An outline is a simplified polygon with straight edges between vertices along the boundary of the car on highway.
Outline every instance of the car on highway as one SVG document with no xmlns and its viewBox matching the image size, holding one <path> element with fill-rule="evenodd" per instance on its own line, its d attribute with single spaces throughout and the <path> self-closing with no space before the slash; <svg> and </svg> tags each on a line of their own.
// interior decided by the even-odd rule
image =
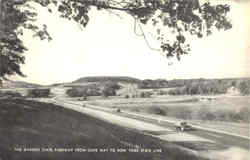
<svg viewBox="0 0 250 160">
<path fill-rule="evenodd" d="M 116 111 L 117 113 L 121 113 L 121 109 L 119 108 L 117 108 Z"/>
<path fill-rule="evenodd" d="M 189 131 L 193 129 L 191 125 L 190 125 L 186 122 L 184 121 L 179 122 L 175 123 L 175 127 L 177 131 L 181 131 L 181 132 L 185 131 Z"/>
<path fill-rule="evenodd" d="M 82 97 L 77 99 L 79 101 L 87 101 L 89 99 L 86 97 Z"/>
</svg>

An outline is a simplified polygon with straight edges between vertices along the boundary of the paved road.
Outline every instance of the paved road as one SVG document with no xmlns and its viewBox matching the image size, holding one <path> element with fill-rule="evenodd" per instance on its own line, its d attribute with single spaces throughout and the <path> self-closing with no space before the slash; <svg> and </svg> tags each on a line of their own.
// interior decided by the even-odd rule
<svg viewBox="0 0 250 160">
<path fill-rule="evenodd" d="M 101 119 L 114 123 L 122 125 L 126 127 L 134 128 L 136 129 L 145 131 L 145 132 L 153 135 L 158 136 L 166 134 L 175 130 L 172 122 L 165 121 L 145 116 L 140 116 L 140 115 L 122 111 L 121 113 L 118 113 L 113 110 L 115 109 L 106 108 L 90 105 L 85 105 L 85 110 L 84 112 Z M 210 140 L 213 142 L 224 145 L 232 147 L 240 147 L 240 148 L 250 150 L 249 141 L 250 143 L 249 138 L 246 138 L 238 136 L 215 132 L 200 128 L 195 130 L 186 132 L 189 135 L 193 135 L 192 139 L 205 140 Z M 62 105 L 70 105 L 69 108 L 71 107 L 75 110 L 83 112 L 82 111 L 83 105 L 75 102 L 65 101 L 54 99 L 55 102 Z M 189 137 L 185 135 L 184 135 L 184 137 Z M 124 117 L 120 119 L 119 117 Z M 147 130 L 148 128 L 151 128 L 147 131 Z"/>
</svg>

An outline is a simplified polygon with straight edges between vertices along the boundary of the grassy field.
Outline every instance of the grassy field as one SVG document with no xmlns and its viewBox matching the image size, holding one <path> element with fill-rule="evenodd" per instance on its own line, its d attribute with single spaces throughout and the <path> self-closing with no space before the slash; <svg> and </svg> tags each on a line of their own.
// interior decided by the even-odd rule
<svg viewBox="0 0 250 160">
<path fill-rule="evenodd" d="M 116 97 L 95 99 L 89 99 L 89 103 L 96 105 L 100 105 L 106 107 L 119 107 L 125 109 L 144 112 L 153 113 L 154 115 L 154 109 L 158 109 L 165 110 L 166 114 L 168 114 L 168 111 L 176 109 L 178 111 L 186 108 L 192 111 L 197 111 L 204 108 L 214 112 L 221 111 L 221 110 L 226 111 L 232 111 L 236 112 L 244 108 L 250 108 L 250 96 L 230 96 L 232 97 L 226 96 L 171 96 L 158 96 L 160 97 L 144 98 L 128 98 L 130 99 Z"/>
<path fill-rule="evenodd" d="M 84 159 L 99 160 L 130 160 L 134 159 L 141 160 L 161 160 L 165 159 L 172 160 L 191 160 L 204 159 L 194 155 L 175 144 L 169 142 L 161 141 L 155 138 L 124 128 L 114 125 L 62 107 L 51 104 L 18 99 L 0 99 L 0 160 L 27 160 L 31 159 L 62 160 Z M 163 151 L 154 153 L 147 153 L 141 149 L 160 149 Z M 111 148 L 115 149 L 115 152 L 101 152 L 100 149 L 111 149 Z M 79 152 L 76 148 L 87 149 L 83 152 Z M 140 152 L 133 152 L 134 150 L 128 150 L 130 149 L 138 149 Z M 97 154 L 95 149 L 98 149 Z M 126 152 L 123 152 L 125 148 Z"/>
<path fill-rule="evenodd" d="M 216 110 L 218 109 L 237 110 L 243 107 L 249 107 L 250 100 L 250 96 L 223 96 L 225 95 L 217 96 L 191 96 L 187 95 L 185 96 L 158 96 L 150 98 L 129 98 L 129 99 L 117 97 L 103 98 L 96 98 L 90 99 L 92 104 L 93 103 L 99 104 L 101 103 L 106 107 L 112 107 L 116 106 L 123 107 L 145 107 L 155 105 L 160 106 L 171 107 L 188 106 L 193 107 L 190 109 L 196 109 L 197 107 L 201 107 L 205 106 Z M 207 99 L 205 98 L 210 98 L 213 100 L 203 100 L 201 99 Z"/>
</svg>

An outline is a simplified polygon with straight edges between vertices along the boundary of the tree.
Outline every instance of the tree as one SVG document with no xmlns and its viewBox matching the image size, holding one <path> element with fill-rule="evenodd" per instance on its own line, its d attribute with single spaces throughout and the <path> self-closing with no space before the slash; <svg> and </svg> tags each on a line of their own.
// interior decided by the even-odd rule
<svg viewBox="0 0 250 160">
<path fill-rule="evenodd" d="M 23 54 L 27 49 L 23 44 L 19 36 L 23 34 L 23 29 L 29 29 L 35 32 L 34 36 L 38 36 L 42 39 L 51 39 L 51 38 L 46 30 L 46 25 L 41 29 L 35 25 L 31 23 L 35 21 L 36 13 L 29 10 L 21 10 L 21 6 L 31 7 L 27 4 L 28 0 L 0 0 L 0 84 L 2 83 L 2 79 L 6 79 L 6 76 L 13 75 L 25 76 L 21 71 L 20 64 L 24 64 L 25 58 Z"/>
<path fill-rule="evenodd" d="M 42 88 L 38 89 L 32 89 L 28 90 L 28 92 L 27 97 L 38 98 L 42 98 L 42 97 L 46 98 L 50 96 L 50 89 L 48 88 L 40 89 Z"/>
<path fill-rule="evenodd" d="M 238 85 L 238 88 L 241 94 L 244 95 L 250 95 L 250 80 L 243 80 L 245 81 L 241 81 Z"/>
<path fill-rule="evenodd" d="M 153 93 L 147 92 L 141 92 L 140 94 L 140 98 L 150 98 L 152 94 Z"/>
<path fill-rule="evenodd" d="M 24 22 L 19 14 L 18 10 L 12 8 L 10 4 L 12 2 L 3 1 L 5 0 L 0 0 L 0 83 L 2 86 L 2 80 L 6 75 L 10 75 L 14 74 L 23 75 L 20 70 L 20 68 L 19 64 L 23 64 L 24 62 L 24 56 L 23 56 L 19 54 L 23 52 L 27 49 L 22 45 L 22 42 L 18 39 L 16 34 L 14 31 L 18 28 L 18 24 Z"/>
<path fill-rule="evenodd" d="M 89 96 L 87 92 L 87 89 L 85 88 L 70 88 L 72 89 L 68 89 L 66 92 L 67 95 L 71 97 L 85 97 Z"/>
<path fill-rule="evenodd" d="M 116 91 L 121 88 L 121 86 L 115 82 L 106 82 L 103 87 L 101 92 L 103 97 L 115 96 L 116 95 Z"/>
<path fill-rule="evenodd" d="M 223 30 L 230 29 L 232 26 L 226 15 L 230 10 L 230 6 L 226 5 L 213 5 L 208 2 L 202 4 L 197 0 L 0 0 L 0 54 L 1 58 L 0 73 L 0 78 L 2 79 L 9 75 L 18 74 L 16 75 L 24 76 L 20 69 L 20 65 L 24 63 L 25 57 L 21 54 L 27 50 L 18 36 L 22 34 L 24 29 L 28 29 L 34 31 L 34 36 L 38 36 L 42 40 L 46 39 L 51 40 L 52 38 L 47 31 L 47 27 L 46 24 L 39 26 L 35 24 L 37 14 L 30 3 L 37 3 L 47 8 L 49 12 L 52 12 L 51 5 L 54 5 L 63 18 L 70 19 L 75 21 L 84 27 L 87 25 L 90 19 L 89 12 L 94 6 L 99 10 L 105 10 L 112 13 L 117 12 L 118 14 L 122 12 L 134 18 L 134 31 L 138 36 L 142 36 L 149 47 L 160 52 L 169 58 L 174 57 L 180 60 L 181 56 L 190 52 L 190 46 L 186 40 L 186 35 L 189 34 L 201 38 L 205 35 L 210 35 L 214 29 Z M 155 29 L 151 31 L 156 34 L 155 38 L 159 43 L 159 48 L 153 48 L 149 43 L 148 38 L 143 29 L 144 25 L 152 25 Z M 170 41 L 168 34 L 172 34 L 175 38 Z"/>
</svg>

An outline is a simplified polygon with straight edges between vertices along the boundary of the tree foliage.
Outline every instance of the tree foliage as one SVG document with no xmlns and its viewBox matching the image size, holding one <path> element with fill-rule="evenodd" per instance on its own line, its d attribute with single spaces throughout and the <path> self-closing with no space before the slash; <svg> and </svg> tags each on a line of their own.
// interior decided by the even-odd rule
<svg viewBox="0 0 250 160">
<path fill-rule="evenodd" d="M 250 95 L 250 80 L 244 80 L 246 81 L 242 81 L 238 83 L 237 87 L 239 90 L 242 96 L 243 95 Z"/>
<path fill-rule="evenodd" d="M 192 82 L 193 81 L 187 82 L 186 82 L 185 86 L 176 88 L 168 91 L 168 94 L 173 95 L 210 95 L 221 94 L 225 94 L 230 86 L 226 80 L 224 82 L 220 82 L 220 80 L 199 80 Z"/>
<path fill-rule="evenodd" d="M 28 92 L 27 97 L 36 98 L 46 98 L 50 96 L 50 92 L 51 93 L 49 88 L 39 88 L 41 89 L 37 88 L 35 89 L 29 89 Z"/>
<path fill-rule="evenodd" d="M 100 88 L 98 86 L 94 85 L 92 86 L 76 87 L 72 87 L 72 88 L 67 90 L 66 93 L 68 96 L 73 97 L 81 97 L 96 96 L 100 96 L 101 94 Z"/>
<path fill-rule="evenodd" d="M 103 97 L 115 96 L 116 95 L 116 91 L 120 89 L 121 87 L 118 83 L 112 82 L 106 82 L 102 88 L 101 91 Z"/>
<path fill-rule="evenodd" d="M 28 9 L 21 9 L 21 7 L 30 7 L 25 0 L 0 0 L 0 81 L 7 76 L 12 75 L 18 74 L 16 75 L 24 76 L 20 68 L 20 64 L 24 64 L 25 60 L 25 56 L 23 54 L 27 49 L 23 44 L 23 43 L 19 36 L 23 34 L 23 29 L 28 29 L 34 31 L 34 36 L 39 36 L 42 40 L 46 38 L 51 39 L 47 31 L 46 32 L 46 27 L 44 24 L 44 28 L 40 29 L 40 28 L 32 23 L 36 20 L 35 17 L 38 14 Z"/>
<path fill-rule="evenodd" d="M 143 25 L 151 25 L 155 28 L 152 32 L 156 33 L 155 39 L 160 42 L 157 50 L 162 53 L 168 58 L 175 57 L 180 60 L 181 56 L 190 52 L 190 46 L 186 40 L 188 34 L 202 38 L 203 36 L 210 35 L 214 29 L 223 30 L 230 29 L 232 26 L 226 15 L 230 10 L 230 6 L 226 5 L 213 5 L 208 2 L 202 4 L 197 0 L 105 0 L 107 1 L 101 0 L 0 0 L 0 73 L 0 77 L 3 78 L 9 75 L 17 74 L 23 76 L 19 66 L 24 63 L 25 57 L 21 54 L 27 50 L 18 36 L 23 33 L 23 29 L 28 29 L 34 31 L 34 36 L 38 36 L 42 40 L 46 39 L 51 40 L 52 38 L 47 31 L 47 27 L 46 24 L 39 26 L 35 25 L 37 13 L 30 4 L 31 2 L 40 4 L 42 6 L 47 8 L 49 12 L 52 12 L 51 5 L 55 6 L 60 14 L 61 17 L 75 21 L 84 27 L 87 25 L 90 19 L 89 12 L 95 6 L 98 10 L 117 11 L 122 12 L 134 18 L 135 22 L 135 33 L 140 36 L 144 38 L 147 44 L 152 49 L 156 48 L 151 47 L 148 38 L 143 29 Z M 138 34 L 138 29 L 142 33 Z"/>
<path fill-rule="evenodd" d="M 146 80 L 142 80 L 138 85 L 138 87 L 142 89 L 157 88 L 167 88 L 168 86 L 168 81 L 163 79 L 149 80 L 151 79 L 144 79 Z"/>
</svg>

